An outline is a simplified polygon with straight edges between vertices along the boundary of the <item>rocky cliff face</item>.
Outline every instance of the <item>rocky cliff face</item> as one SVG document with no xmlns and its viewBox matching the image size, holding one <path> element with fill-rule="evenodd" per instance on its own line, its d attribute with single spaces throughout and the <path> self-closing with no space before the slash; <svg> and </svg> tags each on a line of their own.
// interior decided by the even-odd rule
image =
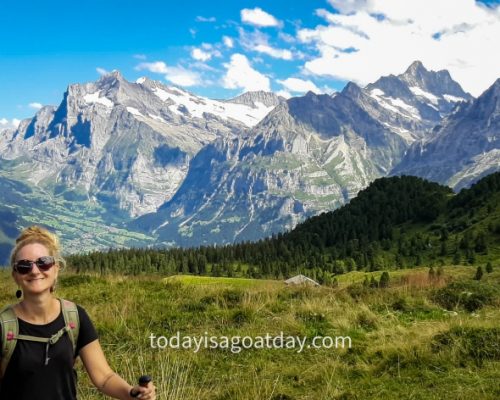
<svg viewBox="0 0 500 400">
<path fill-rule="evenodd" d="M 419 176 L 445 184 L 458 190 L 471 184 L 485 175 L 500 170 L 500 78 L 476 100 L 457 106 L 453 112 L 437 126 L 427 138 L 414 144 L 408 151 L 401 163 L 393 170 L 392 174 L 402 174 Z"/>
<path fill-rule="evenodd" d="M 33 119 L 23 121 L 17 130 L 9 136 L 5 135 L 0 142 L 0 152 L 3 159 L 16 160 L 16 166 L 10 172 L 11 177 L 18 176 L 57 194 L 73 192 L 126 211 L 133 217 L 154 211 L 174 194 L 186 176 L 191 158 L 205 145 L 220 137 L 231 137 L 257 122 L 273 107 L 271 99 L 278 101 L 275 95 L 267 96 L 265 105 L 256 96 L 254 105 L 220 102 L 198 97 L 181 89 L 168 87 L 154 81 L 142 79 L 135 83 L 127 82 L 119 72 L 114 72 L 93 83 L 70 85 L 59 107 L 43 107 Z"/>
<path fill-rule="evenodd" d="M 188 175 L 176 195 L 155 213 L 143 217 L 132 223 L 132 227 L 155 233 L 164 243 L 191 244 L 227 243 L 244 240 L 253 240 L 291 228 L 308 216 L 339 207 L 353 197 L 373 180 L 386 175 L 398 164 L 411 143 L 426 135 L 426 129 L 440 119 L 461 96 L 470 97 L 443 71 L 437 73 L 426 71 L 420 63 L 415 63 L 401 76 L 384 78 L 364 89 L 350 82 L 343 91 L 333 96 L 310 93 L 302 97 L 290 99 L 280 104 L 246 135 L 231 139 L 221 138 L 201 150 L 191 164 Z M 454 99 L 446 99 L 442 93 L 453 93 Z M 438 87 L 437 81 L 444 78 L 444 87 Z"/>
</svg>

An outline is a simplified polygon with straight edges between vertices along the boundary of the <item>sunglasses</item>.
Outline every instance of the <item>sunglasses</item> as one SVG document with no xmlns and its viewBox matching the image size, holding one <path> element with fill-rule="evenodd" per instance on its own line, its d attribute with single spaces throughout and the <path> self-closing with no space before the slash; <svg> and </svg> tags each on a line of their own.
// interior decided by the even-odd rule
<svg viewBox="0 0 500 400">
<path fill-rule="evenodd" d="M 22 275 L 27 274 L 31 272 L 33 268 L 33 264 L 37 264 L 36 265 L 40 271 L 47 271 L 55 265 L 55 258 L 51 256 L 43 256 L 34 261 L 28 260 L 20 260 L 15 263 L 13 267 L 14 271 Z"/>
</svg>

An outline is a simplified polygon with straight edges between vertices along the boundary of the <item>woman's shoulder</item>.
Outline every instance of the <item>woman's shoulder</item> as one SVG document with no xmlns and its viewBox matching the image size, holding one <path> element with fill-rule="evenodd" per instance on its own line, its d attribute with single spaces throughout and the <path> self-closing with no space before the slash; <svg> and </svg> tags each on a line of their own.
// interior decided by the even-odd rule
<svg viewBox="0 0 500 400">
<path fill-rule="evenodd" d="M 68 311 L 74 310 L 76 309 L 80 320 L 89 321 L 90 321 L 90 318 L 85 308 L 81 305 L 69 299 L 60 299 L 63 307 Z"/>
</svg>

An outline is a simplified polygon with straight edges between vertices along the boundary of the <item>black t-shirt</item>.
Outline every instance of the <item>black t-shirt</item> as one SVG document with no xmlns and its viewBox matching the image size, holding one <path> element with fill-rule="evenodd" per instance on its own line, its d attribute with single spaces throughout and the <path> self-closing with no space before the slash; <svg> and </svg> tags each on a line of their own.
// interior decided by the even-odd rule
<svg viewBox="0 0 500 400">
<path fill-rule="evenodd" d="M 45 343 L 22 340 L 18 340 L 13 354 L 3 377 L 0 388 L 0 400 L 6 399 L 27 400 L 75 400 L 77 395 L 76 386 L 76 372 L 73 368 L 74 364 L 73 347 L 68 334 L 64 334 L 55 344 L 50 346 L 48 353 L 49 361 L 45 366 Z M 23 334 L 38 337 L 50 337 L 64 327 L 64 318 L 62 311 L 54 321 L 44 325 L 35 325 L 19 319 L 19 334 Z M 77 305 L 80 323 L 79 334 L 75 352 L 78 354 L 81 348 L 98 338 L 96 331 L 88 315 L 84 309 Z"/>
</svg>

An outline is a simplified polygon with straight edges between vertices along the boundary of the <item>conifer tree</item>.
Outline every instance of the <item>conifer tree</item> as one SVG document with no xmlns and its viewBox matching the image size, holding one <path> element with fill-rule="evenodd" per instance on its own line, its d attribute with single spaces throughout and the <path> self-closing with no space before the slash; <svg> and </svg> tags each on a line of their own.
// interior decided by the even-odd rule
<svg viewBox="0 0 500 400">
<path fill-rule="evenodd" d="M 386 271 L 384 271 L 381 276 L 379 282 L 379 287 L 382 288 L 386 288 L 389 286 L 390 276 L 389 278 L 389 273 Z"/>
<path fill-rule="evenodd" d="M 483 271 L 481 266 L 478 266 L 476 272 L 474 279 L 479 281 L 479 279 L 480 281 L 483 275 Z"/>
<path fill-rule="evenodd" d="M 491 262 L 489 262 L 487 263 L 485 268 L 487 273 L 492 273 L 493 271 L 493 267 Z"/>
</svg>

